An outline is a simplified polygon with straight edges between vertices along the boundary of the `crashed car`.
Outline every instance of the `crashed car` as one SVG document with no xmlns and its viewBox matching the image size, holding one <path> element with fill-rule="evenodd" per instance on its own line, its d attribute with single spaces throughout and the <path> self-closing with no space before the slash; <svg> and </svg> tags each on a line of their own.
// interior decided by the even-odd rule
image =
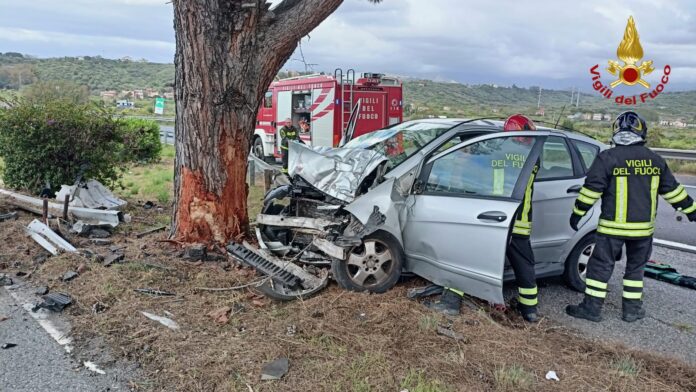
<svg viewBox="0 0 696 392">
<path fill-rule="evenodd" d="M 403 274 L 414 274 L 440 285 L 457 288 L 468 294 L 493 303 L 503 303 L 502 284 L 515 278 L 505 256 L 514 214 L 520 206 L 524 191 L 535 162 L 540 158 L 541 166 L 536 178 L 533 203 L 534 223 L 531 240 L 535 255 L 537 277 L 562 276 L 571 288 L 583 291 L 587 262 L 592 251 L 599 213 L 593 209 L 584 217 L 577 233 L 568 226 L 568 218 L 589 166 L 605 145 L 593 139 L 576 133 L 540 126 L 537 131 L 503 132 L 503 122 L 488 120 L 426 119 L 406 122 L 356 138 L 339 149 L 317 149 L 290 142 L 289 172 L 293 184 L 277 187 L 266 195 L 262 212 L 257 218 L 257 235 L 263 256 L 272 261 L 276 271 L 265 269 L 272 278 L 264 288 L 265 294 L 281 300 L 316 292 L 325 285 L 329 271 L 341 287 L 351 290 L 381 293 L 393 287 Z M 276 278 L 288 272 L 297 280 Z M 499 169 L 509 164 L 501 178 Z"/>
</svg>

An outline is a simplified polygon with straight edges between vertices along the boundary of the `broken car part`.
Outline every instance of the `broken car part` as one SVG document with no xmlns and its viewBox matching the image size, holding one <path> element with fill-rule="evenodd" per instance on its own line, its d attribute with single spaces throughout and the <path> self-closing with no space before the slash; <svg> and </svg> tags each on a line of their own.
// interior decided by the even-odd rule
<svg viewBox="0 0 696 392">
<path fill-rule="evenodd" d="M 165 230 L 168 227 L 163 225 L 159 226 L 148 229 L 136 234 L 135 235 L 136 238 L 141 238 L 150 234 Z"/>
<path fill-rule="evenodd" d="M 56 199 L 62 201 L 66 196 L 70 197 L 69 206 L 93 209 L 119 210 L 126 206 L 127 202 L 115 196 L 111 191 L 98 181 L 94 180 L 89 180 L 85 183 L 78 179 L 78 184 L 70 186 L 68 185 L 62 185 L 61 189 L 56 195 Z"/>
<path fill-rule="evenodd" d="M 138 288 L 133 291 L 143 294 L 154 296 L 175 296 L 176 294 L 171 292 L 163 291 L 155 289 L 147 288 Z"/>
<path fill-rule="evenodd" d="M 97 225 L 108 225 L 115 228 L 120 222 L 120 212 L 109 210 L 103 210 L 75 207 L 69 209 L 69 214 L 73 220 L 81 220 L 87 223 Z M 42 214 L 44 200 L 1 189 L 0 190 L 0 195 L 7 196 L 8 202 L 21 209 L 40 215 Z M 63 207 L 62 203 L 48 203 L 48 211 L 51 216 L 62 216 L 63 212 Z"/>
<path fill-rule="evenodd" d="M 149 319 L 157 322 L 173 330 L 177 330 L 180 329 L 179 325 L 173 320 L 169 318 L 156 315 L 152 313 L 141 311 L 141 312 L 145 317 Z"/>
<path fill-rule="evenodd" d="M 280 358 L 264 365 L 262 369 L 261 379 L 262 381 L 269 380 L 279 380 L 288 372 L 289 366 L 289 362 L 288 358 Z"/>
<path fill-rule="evenodd" d="M 57 255 L 60 251 L 75 252 L 78 250 L 68 242 L 58 235 L 43 223 L 35 219 L 29 225 L 26 230 L 27 232 L 36 242 L 53 255 Z"/>
<path fill-rule="evenodd" d="M 39 304 L 34 307 L 33 312 L 41 308 L 56 312 L 60 312 L 72 303 L 72 298 L 66 294 L 62 293 L 52 293 L 42 296 L 43 302 Z"/>
<path fill-rule="evenodd" d="M 1 214 L 0 215 L 0 222 L 3 222 L 9 220 L 17 220 L 18 218 L 18 214 L 15 212 L 9 212 L 11 213 Z"/>
</svg>

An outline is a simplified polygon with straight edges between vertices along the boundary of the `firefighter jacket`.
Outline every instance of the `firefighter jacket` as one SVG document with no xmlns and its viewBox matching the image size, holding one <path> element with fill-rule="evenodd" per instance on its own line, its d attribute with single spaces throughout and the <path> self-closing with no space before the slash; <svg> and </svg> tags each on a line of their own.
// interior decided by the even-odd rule
<svg viewBox="0 0 696 392">
<path fill-rule="evenodd" d="M 659 194 L 676 209 L 686 214 L 691 221 L 696 220 L 696 205 L 683 186 L 678 183 L 669 169 L 664 159 L 641 144 L 622 145 L 600 152 L 590 168 L 584 184 L 576 201 L 573 213 L 582 216 L 599 200 L 601 200 L 601 213 L 597 232 L 607 236 L 625 239 L 645 238 L 653 235 L 657 208 L 657 195 Z"/>
<path fill-rule="evenodd" d="M 539 161 L 537 161 L 534 167 L 525 187 L 525 191 L 522 203 L 515 217 L 512 233 L 515 236 L 528 238 L 531 234 L 532 226 L 532 203 L 534 182 L 539 169 Z"/>
<path fill-rule="evenodd" d="M 299 133 L 297 129 L 293 126 L 287 127 L 289 126 L 284 126 L 280 129 L 281 145 L 281 149 L 288 150 L 288 140 L 301 141 L 299 137 Z"/>
</svg>

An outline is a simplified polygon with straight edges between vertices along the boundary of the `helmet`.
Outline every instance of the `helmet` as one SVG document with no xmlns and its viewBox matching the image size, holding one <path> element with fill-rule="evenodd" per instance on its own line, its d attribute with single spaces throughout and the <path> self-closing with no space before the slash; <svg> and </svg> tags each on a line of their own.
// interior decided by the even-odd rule
<svg viewBox="0 0 696 392">
<path fill-rule="evenodd" d="M 509 117 L 505 122 L 503 126 L 504 131 L 525 131 L 536 130 L 536 127 L 532 120 L 525 116 L 520 114 L 516 114 Z"/>
<path fill-rule="evenodd" d="M 639 136 L 642 140 L 646 140 L 648 128 L 645 120 L 636 113 L 632 111 L 626 111 L 617 116 L 617 117 L 612 125 L 612 130 L 614 135 L 620 132 L 627 131 Z"/>
</svg>

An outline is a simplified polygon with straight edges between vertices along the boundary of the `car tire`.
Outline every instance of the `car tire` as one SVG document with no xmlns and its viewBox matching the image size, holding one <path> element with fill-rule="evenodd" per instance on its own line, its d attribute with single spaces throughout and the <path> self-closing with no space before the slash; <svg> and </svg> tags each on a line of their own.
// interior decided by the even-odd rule
<svg viewBox="0 0 696 392">
<path fill-rule="evenodd" d="M 264 152 L 263 142 L 259 136 L 255 136 L 254 139 L 252 149 L 254 156 L 264 161 L 266 160 Z"/>
<path fill-rule="evenodd" d="M 567 285 L 574 290 L 581 292 L 585 292 L 585 276 L 587 269 L 587 264 L 594 248 L 595 244 L 594 232 L 582 238 L 575 246 L 566 259 L 563 276 L 564 280 Z"/>
<path fill-rule="evenodd" d="M 363 244 L 352 249 L 347 260 L 333 260 L 331 270 L 336 281 L 342 288 L 352 291 L 367 291 L 375 293 L 383 293 L 389 290 L 399 281 L 405 258 L 401 245 L 392 235 L 382 231 L 377 231 L 364 238 Z"/>
</svg>

